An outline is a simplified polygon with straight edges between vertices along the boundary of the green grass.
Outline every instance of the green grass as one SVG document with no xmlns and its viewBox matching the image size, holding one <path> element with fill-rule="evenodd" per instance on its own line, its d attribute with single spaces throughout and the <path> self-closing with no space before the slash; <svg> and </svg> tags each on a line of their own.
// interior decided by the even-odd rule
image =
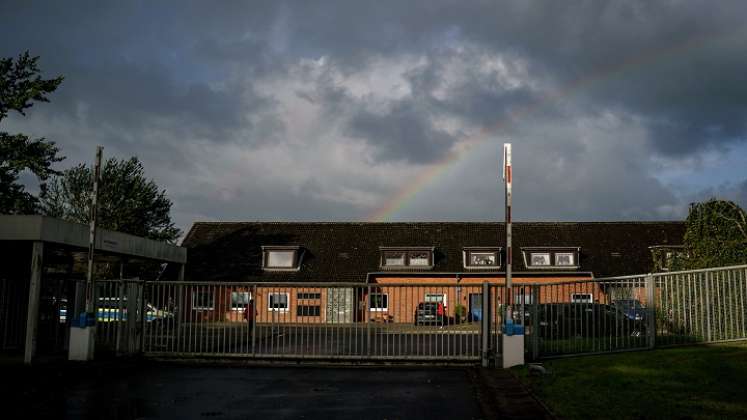
<svg viewBox="0 0 747 420">
<path fill-rule="evenodd" d="M 747 342 L 727 344 L 673 348 L 639 352 L 549 360 L 543 364 L 552 373 L 541 377 L 529 376 L 525 367 L 515 369 L 518 375 L 558 416 L 565 418 L 659 419 L 664 418 L 747 418 Z"/>
</svg>

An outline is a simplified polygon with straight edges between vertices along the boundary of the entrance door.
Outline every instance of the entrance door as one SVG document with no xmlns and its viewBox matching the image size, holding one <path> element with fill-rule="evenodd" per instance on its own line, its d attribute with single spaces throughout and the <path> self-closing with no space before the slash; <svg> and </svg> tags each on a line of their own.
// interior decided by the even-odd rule
<svg viewBox="0 0 747 420">
<path fill-rule="evenodd" d="M 482 293 L 469 293 L 469 311 L 470 309 L 469 315 L 471 321 L 478 321 L 482 320 Z"/>
<path fill-rule="evenodd" d="M 327 291 L 327 314 L 326 318 L 328 323 L 350 323 L 353 319 L 353 297 L 354 293 L 352 288 L 329 288 Z"/>
</svg>

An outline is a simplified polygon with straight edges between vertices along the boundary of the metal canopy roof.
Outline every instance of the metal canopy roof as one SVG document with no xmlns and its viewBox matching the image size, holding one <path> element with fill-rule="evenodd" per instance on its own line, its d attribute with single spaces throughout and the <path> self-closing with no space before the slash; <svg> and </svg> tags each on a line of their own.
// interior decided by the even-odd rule
<svg viewBox="0 0 747 420">
<path fill-rule="evenodd" d="M 38 241 L 82 248 L 88 248 L 89 242 L 89 226 L 81 224 L 70 222 L 55 218 L 35 215 L 0 215 L 0 241 Z M 185 264 L 187 259 L 187 249 L 182 247 L 163 242 L 105 229 L 97 229 L 95 249 L 99 251 L 181 264 Z"/>
</svg>

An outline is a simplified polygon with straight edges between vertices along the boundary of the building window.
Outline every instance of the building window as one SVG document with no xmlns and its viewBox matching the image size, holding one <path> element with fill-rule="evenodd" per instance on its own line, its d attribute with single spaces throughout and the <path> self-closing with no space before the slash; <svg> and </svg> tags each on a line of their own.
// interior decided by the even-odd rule
<svg viewBox="0 0 747 420">
<path fill-rule="evenodd" d="M 517 292 L 514 297 L 515 299 L 515 304 L 522 305 L 520 304 L 529 305 L 533 303 L 533 296 L 531 292 L 527 292 L 523 288 Z"/>
<path fill-rule="evenodd" d="M 370 311 L 388 311 L 388 294 L 384 293 L 371 293 L 369 297 L 369 307 Z"/>
<path fill-rule="evenodd" d="M 593 295 L 590 293 L 572 293 L 571 296 L 571 303 L 593 303 Z"/>
<path fill-rule="evenodd" d="M 433 265 L 433 248 L 403 249 L 381 248 L 381 266 L 385 268 L 398 268 L 409 267 L 423 269 L 431 268 Z"/>
<path fill-rule="evenodd" d="M 446 306 L 447 300 L 447 294 L 443 293 L 426 293 L 425 296 L 425 302 L 432 302 L 441 303 L 445 306 Z"/>
<path fill-rule="evenodd" d="M 550 253 L 546 253 L 532 252 L 530 255 L 530 266 L 550 266 Z"/>
<path fill-rule="evenodd" d="M 321 293 L 317 292 L 298 292 L 296 297 L 300 300 L 305 299 L 313 300 L 311 299 L 321 299 Z"/>
<path fill-rule="evenodd" d="M 231 292 L 231 309 L 235 311 L 241 311 L 245 310 L 250 301 L 250 292 Z"/>
<path fill-rule="evenodd" d="M 575 266 L 575 254 L 571 252 L 557 252 L 553 255 L 555 255 L 555 265 L 560 266 Z"/>
<path fill-rule="evenodd" d="M 406 252 L 397 252 L 389 251 L 384 253 L 384 266 L 405 266 Z"/>
<path fill-rule="evenodd" d="M 299 246 L 263 246 L 263 269 L 268 270 L 289 271 L 301 269 L 300 268 L 302 253 Z"/>
<path fill-rule="evenodd" d="M 196 310 L 213 310 L 214 306 L 214 299 L 212 291 L 208 290 L 196 290 L 192 295 L 192 308 Z"/>
<path fill-rule="evenodd" d="M 530 247 L 526 248 L 522 248 L 525 266 L 529 268 L 560 269 L 574 269 L 578 268 L 578 261 L 580 248 L 574 247 Z"/>
<path fill-rule="evenodd" d="M 409 265 L 414 266 L 430 266 L 430 253 L 426 251 L 415 251 L 409 253 Z"/>
<path fill-rule="evenodd" d="M 500 266 L 500 248 L 490 248 L 477 247 L 473 248 L 463 248 L 463 264 L 465 268 L 474 269 L 494 269 Z"/>
<path fill-rule="evenodd" d="M 268 293 L 268 310 L 275 311 L 287 311 L 289 307 L 289 293 Z"/>
<path fill-rule="evenodd" d="M 320 316 L 320 305 L 297 305 L 297 316 L 312 316 L 316 317 Z"/>
</svg>

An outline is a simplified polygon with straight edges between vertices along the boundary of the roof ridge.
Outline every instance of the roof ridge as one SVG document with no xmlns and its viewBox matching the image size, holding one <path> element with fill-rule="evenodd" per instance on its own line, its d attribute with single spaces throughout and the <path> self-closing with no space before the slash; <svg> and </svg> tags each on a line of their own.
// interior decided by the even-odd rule
<svg viewBox="0 0 747 420">
<path fill-rule="evenodd" d="M 261 224 L 314 225 L 312 224 L 327 225 L 343 224 L 354 225 L 391 225 L 400 224 L 404 225 L 408 224 L 413 225 L 421 224 L 425 225 L 429 224 L 433 225 L 440 224 L 460 224 L 464 225 L 475 224 L 506 224 L 502 221 L 400 221 L 388 222 L 324 221 L 269 221 L 257 220 L 255 221 L 194 221 L 192 225 L 201 224 L 212 225 L 225 224 Z M 638 221 L 634 220 L 628 221 L 619 220 L 615 221 L 518 221 L 512 224 L 559 225 L 590 224 L 600 224 L 604 225 L 617 224 L 680 224 L 686 222 L 683 220 L 642 220 Z"/>
</svg>

